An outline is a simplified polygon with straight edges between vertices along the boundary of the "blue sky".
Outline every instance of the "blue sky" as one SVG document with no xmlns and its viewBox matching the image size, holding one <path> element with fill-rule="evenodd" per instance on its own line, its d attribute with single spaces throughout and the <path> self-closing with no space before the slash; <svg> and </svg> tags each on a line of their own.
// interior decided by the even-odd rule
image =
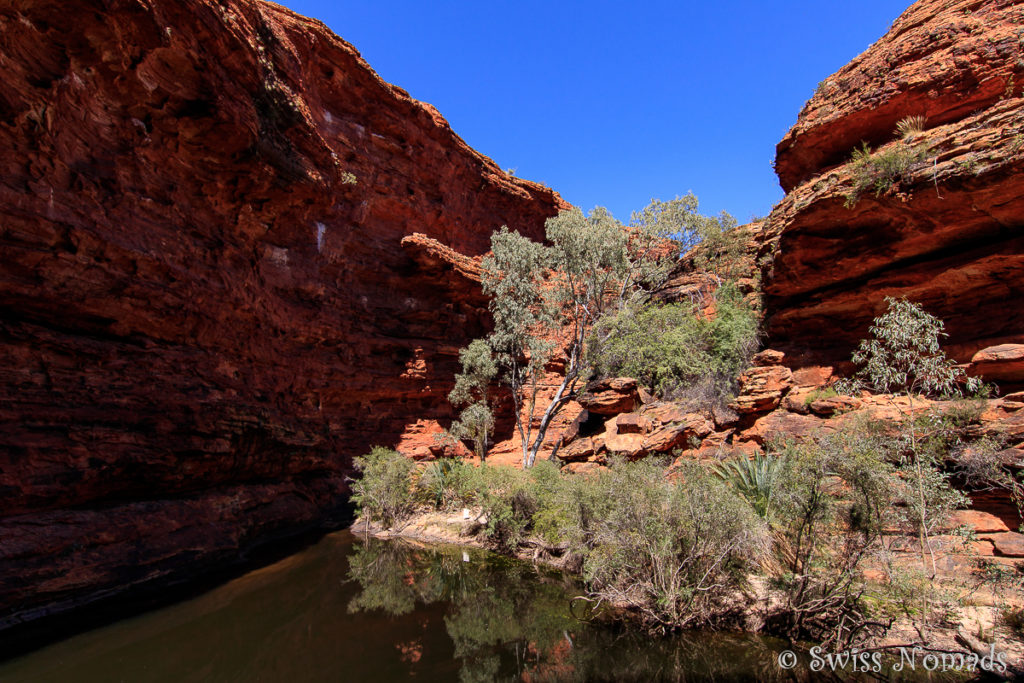
<svg viewBox="0 0 1024 683">
<path fill-rule="evenodd" d="M 691 190 L 699 197 L 701 213 L 715 214 L 725 209 L 744 222 L 754 215 L 764 215 L 783 196 L 771 167 L 775 145 L 793 124 L 802 105 L 821 82 L 883 35 L 910 0 L 863 0 L 853 3 L 808 0 L 681 2 L 456 2 L 283 0 L 286 7 L 319 19 L 355 47 L 382 77 L 437 107 L 466 142 L 521 177 L 544 182 L 584 209 L 602 204 L 624 221 L 653 197 L 668 199 Z"/>
</svg>

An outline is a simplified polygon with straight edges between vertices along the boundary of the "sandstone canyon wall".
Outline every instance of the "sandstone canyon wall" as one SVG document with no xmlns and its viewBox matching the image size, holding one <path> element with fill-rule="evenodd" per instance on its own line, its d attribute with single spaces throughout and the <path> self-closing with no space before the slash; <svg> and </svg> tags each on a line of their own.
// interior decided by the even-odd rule
<svg viewBox="0 0 1024 683">
<path fill-rule="evenodd" d="M 546 187 L 507 176 L 456 136 L 436 110 L 381 80 L 351 47 L 319 23 L 258 0 L 14 0 L 0 11 L 0 628 L 141 584 L 167 583 L 232 560 L 253 544 L 315 524 L 344 502 L 351 458 L 373 444 L 414 443 L 423 417 L 443 416 L 459 347 L 486 329 L 484 303 L 464 259 L 487 250 L 490 232 L 505 223 L 537 238 L 563 201 Z"/>
<path fill-rule="evenodd" d="M 792 364 L 836 363 L 848 358 L 857 340 L 866 336 L 871 319 L 884 310 L 884 296 L 907 296 L 947 323 L 949 353 L 965 363 L 985 347 L 1000 347 L 1004 357 L 1024 342 L 1024 20 L 1024 7 L 1007 0 L 922 0 L 911 6 L 879 41 L 821 84 L 777 149 L 776 170 L 787 196 L 771 213 L 760 244 L 769 345 L 787 351 Z M 862 191 L 855 203 L 848 201 L 859 170 L 850 155 L 864 141 L 874 150 L 874 159 L 902 156 L 910 162 L 892 179 Z M 924 117 L 923 130 L 900 140 L 895 132 L 899 120 L 914 116 Z M 992 373 L 991 380 L 1012 384 L 1024 380 L 1020 364 L 1016 371 Z"/>
</svg>

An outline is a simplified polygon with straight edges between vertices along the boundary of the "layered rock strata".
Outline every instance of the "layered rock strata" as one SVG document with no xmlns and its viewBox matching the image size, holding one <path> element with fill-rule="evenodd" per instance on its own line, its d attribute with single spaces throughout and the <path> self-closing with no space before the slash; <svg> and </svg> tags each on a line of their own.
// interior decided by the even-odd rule
<svg viewBox="0 0 1024 683">
<path fill-rule="evenodd" d="M 381 80 L 353 48 L 320 24 L 259 0 L 15 1 L 0 10 L 0 427 L 0 626 L 156 579 L 180 579 L 235 557 L 252 544 L 318 523 L 344 502 L 351 457 L 376 443 L 394 445 L 426 429 L 417 418 L 443 416 L 460 345 L 486 331 L 485 309 L 466 260 L 487 250 L 489 233 L 505 223 L 539 239 L 544 221 L 564 205 L 551 189 L 506 175 L 457 137 L 436 110 Z"/>
<path fill-rule="evenodd" d="M 761 240 L 766 328 L 772 345 L 785 350 L 796 365 L 833 364 L 846 359 L 872 319 L 883 311 L 885 296 L 908 297 L 945 321 L 950 355 L 965 363 L 982 348 L 1024 341 L 1024 231 L 1024 28 L 1024 16 L 1015 2 L 992 0 L 986 2 L 921 0 L 909 8 L 877 43 L 823 83 L 778 148 L 776 169 L 787 196 L 771 213 Z M 872 152 L 866 160 L 851 162 L 853 151 L 866 142 Z M 897 132 L 900 120 L 920 116 L 917 121 Z"/>
</svg>

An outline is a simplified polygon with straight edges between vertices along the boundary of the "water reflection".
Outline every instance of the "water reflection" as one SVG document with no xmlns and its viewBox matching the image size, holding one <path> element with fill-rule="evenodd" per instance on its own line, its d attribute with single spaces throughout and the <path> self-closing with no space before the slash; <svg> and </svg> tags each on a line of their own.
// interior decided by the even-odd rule
<svg viewBox="0 0 1024 683">
<path fill-rule="evenodd" d="M 342 531 L 278 563 L 250 573 L 195 598 L 81 634 L 0 665 L 0 681 L 65 682 L 221 682 L 394 681 L 414 678 L 425 681 L 629 681 L 633 680 L 728 681 L 812 680 L 809 671 L 785 672 L 775 664 L 779 643 L 754 637 L 718 633 L 696 634 L 668 639 L 651 639 L 638 632 L 580 622 L 569 611 L 569 600 L 580 591 L 570 577 L 480 551 L 416 546 L 397 542 L 361 541 Z"/>
<path fill-rule="evenodd" d="M 382 611 L 394 616 L 410 615 L 418 605 L 445 604 L 446 612 L 443 621 L 459 664 L 459 680 L 465 683 L 480 681 L 707 680 L 794 680 L 776 667 L 776 645 L 759 638 L 721 634 L 690 635 L 667 640 L 646 638 L 643 634 L 617 630 L 580 621 L 569 611 L 570 598 L 580 593 L 578 585 L 564 576 L 524 563 L 488 554 L 452 548 L 417 547 L 402 543 L 370 541 L 354 547 L 348 576 L 362 588 L 348 606 L 349 612 Z"/>
</svg>

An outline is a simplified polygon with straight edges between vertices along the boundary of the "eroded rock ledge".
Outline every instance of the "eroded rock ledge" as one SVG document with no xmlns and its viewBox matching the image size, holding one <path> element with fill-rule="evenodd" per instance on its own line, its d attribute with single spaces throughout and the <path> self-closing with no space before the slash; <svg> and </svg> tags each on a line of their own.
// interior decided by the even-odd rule
<svg viewBox="0 0 1024 683">
<path fill-rule="evenodd" d="M 1024 343 L 1024 204 L 1024 46 L 1019 5 L 997 0 L 984 2 L 920 0 L 895 21 L 891 30 L 868 50 L 824 82 L 779 147 L 776 169 L 787 196 L 773 211 L 759 237 L 767 332 L 772 346 L 785 350 L 796 365 L 834 364 L 846 359 L 873 319 L 885 309 L 885 296 L 908 297 L 947 323 L 947 352 L 963 363 L 985 347 Z M 900 172 L 855 196 L 856 177 L 865 170 L 850 162 L 852 151 L 865 140 L 878 156 L 905 157 Z M 901 118 L 923 116 L 923 129 L 900 140 L 894 129 Z"/>
<path fill-rule="evenodd" d="M 396 444 L 425 416 L 444 416 L 459 346 L 485 331 L 484 308 L 462 276 L 427 264 L 401 242 L 414 233 L 473 258 L 488 249 L 490 232 L 505 223 L 536 239 L 564 202 L 549 188 L 508 176 L 460 140 L 436 110 L 381 80 L 354 49 L 319 23 L 258 0 L 153 0 L 131 3 L 109 0 L 7 2 L 0 10 L 0 252 L 0 625 L 146 582 L 184 576 L 229 560 L 254 543 L 316 525 L 345 499 L 349 459 L 375 443 Z"/>
</svg>

